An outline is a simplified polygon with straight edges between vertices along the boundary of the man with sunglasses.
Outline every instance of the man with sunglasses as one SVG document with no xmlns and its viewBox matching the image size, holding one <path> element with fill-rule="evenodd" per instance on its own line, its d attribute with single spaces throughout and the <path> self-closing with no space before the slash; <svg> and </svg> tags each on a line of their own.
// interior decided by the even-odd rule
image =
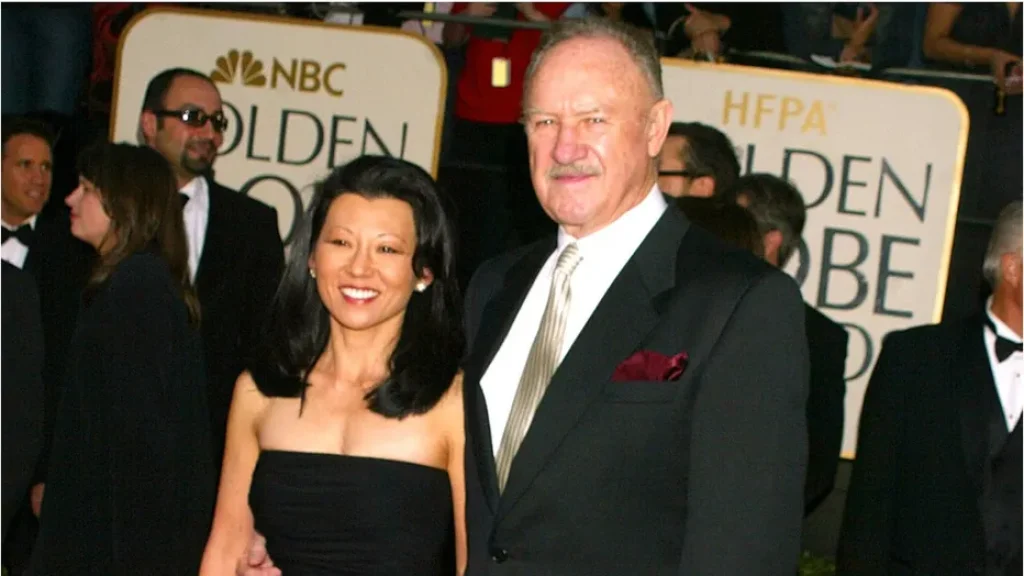
<svg viewBox="0 0 1024 576">
<path fill-rule="evenodd" d="M 659 180 L 658 185 L 666 195 L 676 197 L 687 196 L 710 197 L 723 190 L 728 189 L 739 176 L 740 166 L 732 143 L 725 134 L 710 126 L 695 122 L 689 123 L 673 122 L 658 159 Z"/>
<path fill-rule="evenodd" d="M 139 135 L 143 143 L 161 153 L 172 165 L 182 197 L 184 221 L 188 243 L 190 273 L 200 301 L 202 317 L 201 328 L 205 351 L 215 461 L 219 463 L 222 456 L 228 409 L 235 380 L 244 368 L 283 270 L 284 255 L 275 209 L 214 182 L 212 170 L 227 124 L 218 89 L 207 76 L 194 70 L 175 68 L 158 73 L 148 84 L 140 116 Z"/>
</svg>

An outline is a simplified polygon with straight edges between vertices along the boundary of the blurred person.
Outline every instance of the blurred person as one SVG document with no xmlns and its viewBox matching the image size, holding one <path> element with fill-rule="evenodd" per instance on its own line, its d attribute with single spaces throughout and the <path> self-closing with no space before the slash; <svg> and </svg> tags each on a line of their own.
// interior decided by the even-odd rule
<svg viewBox="0 0 1024 576">
<path fill-rule="evenodd" d="M 658 159 L 659 187 L 665 194 L 675 197 L 689 196 L 712 197 L 718 191 L 729 189 L 739 176 L 740 166 L 733 144 L 727 136 L 716 128 L 696 122 L 673 122 Z"/>
<path fill-rule="evenodd" d="M 198 328 L 200 310 L 188 277 L 187 250 L 174 177 L 166 161 L 154 151 L 133 145 L 103 143 L 84 151 L 79 161 L 80 186 L 65 200 L 71 209 L 71 234 L 94 248 L 99 256 L 85 292 L 83 309 L 69 350 L 67 380 L 58 413 L 37 542 L 30 571 L 34 575 L 92 574 L 175 574 L 196 573 L 212 510 L 214 491 L 201 342 Z"/>
<path fill-rule="evenodd" d="M 455 194 L 459 212 L 460 280 L 465 283 L 479 264 L 508 248 L 528 243 L 554 229 L 532 193 L 523 127 L 520 121 L 524 74 L 532 53 L 538 44 L 541 29 L 515 29 L 494 25 L 447 23 L 444 29 L 445 46 L 452 50 L 464 46 L 465 62 L 457 83 L 448 164 L 439 175 L 441 185 Z M 568 2 L 519 3 L 455 3 L 451 13 L 484 18 L 545 22 L 557 20 L 569 6 Z"/>
<path fill-rule="evenodd" d="M 1011 93 L 1021 94 L 1020 80 L 1022 55 L 1022 25 L 1020 1 L 1000 3 L 937 3 L 929 5 L 923 42 L 923 53 L 928 60 L 952 68 L 984 71 L 990 73 L 998 87 Z M 1016 77 L 1015 84 L 1008 86 L 1007 80 Z"/>
<path fill-rule="evenodd" d="M 1022 204 L 1015 200 L 1000 213 L 988 245 L 983 271 L 994 292 L 981 312 L 968 319 L 892 332 L 886 337 L 872 373 L 861 412 L 857 454 L 852 471 L 837 552 L 838 576 L 898 573 L 1014 575 L 1022 574 L 1022 469 L 1021 416 L 1022 412 L 1021 371 L 1024 364 L 1021 340 L 1024 267 L 1022 260 Z"/>
<path fill-rule="evenodd" d="M 189 69 L 173 68 L 161 72 L 151 79 L 146 89 L 139 122 L 141 141 L 162 155 L 172 166 L 180 194 L 188 251 L 188 270 L 204 312 L 201 326 L 205 356 L 214 457 L 219 464 L 223 449 L 227 418 L 234 382 L 245 366 L 247 354 L 253 350 L 283 268 L 284 253 L 275 208 L 216 183 L 212 170 L 227 122 L 218 89 L 206 75 Z"/>
<path fill-rule="evenodd" d="M 39 298 L 34 278 L 28 273 L 3 260 L 0 276 L 2 304 L 2 326 L 0 330 L 2 359 L 0 366 L 3 381 L 2 446 L 2 499 L 0 505 L 2 512 L 2 529 L 0 540 L 6 540 L 8 531 L 16 514 L 25 503 L 43 442 L 44 390 L 42 377 L 43 371 L 44 346 Z"/>
<path fill-rule="evenodd" d="M 23 116 L 4 116 L 2 123 L 2 169 L 0 173 L 0 218 L 2 226 L 1 260 L 29 273 L 34 280 L 39 299 L 45 351 L 42 378 L 44 399 L 42 448 L 38 455 L 32 488 L 21 509 L 15 514 L 3 544 L 3 562 L 13 576 L 20 575 L 28 561 L 36 538 L 37 519 L 45 489 L 46 467 L 59 395 L 64 379 L 68 347 L 78 314 L 80 296 L 94 258 L 93 250 L 70 235 L 67 209 L 58 197 L 50 202 L 53 177 L 53 132 L 48 124 L 37 119 Z"/>
<path fill-rule="evenodd" d="M 88 57 L 91 40 L 91 8 L 89 4 L 57 3 L 6 3 L 0 10 L 2 17 L 2 108 L 3 114 L 22 114 L 45 110 L 69 117 L 76 113 L 79 99 L 87 75 Z"/>
<path fill-rule="evenodd" d="M 463 345 L 458 284 L 454 274 L 454 238 L 450 218 L 433 180 L 421 168 L 396 158 L 364 156 L 340 167 L 318 185 L 303 222 L 272 311 L 273 323 L 252 370 L 244 372 L 236 384 L 216 513 L 201 572 L 202 576 L 232 574 L 255 529 L 263 535 L 276 568 L 286 574 L 449 575 L 466 569 L 463 405 L 461 377 L 456 375 Z"/>
<path fill-rule="evenodd" d="M 805 326 L 810 355 L 810 392 L 806 406 L 807 428 L 809 447 L 807 472 L 804 487 L 804 515 L 810 515 L 833 490 L 840 455 L 844 424 L 845 370 L 849 336 L 844 328 L 805 302 Z M 740 178 L 723 194 L 723 198 L 746 208 L 755 220 L 763 243 L 762 257 L 774 267 L 783 268 L 798 249 L 806 219 L 806 209 L 801 194 L 792 184 L 781 178 L 768 174 L 748 174 Z"/>
<path fill-rule="evenodd" d="M 692 223 L 698 225 L 730 245 L 750 252 L 760 257 L 763 257 L 763 247 L 757 224 L 752 215 L 744 208 L 736 204 L 726 203 L 716 198 L 690 197 L 681 197 L 675 200 L 675 204 Z"/>
</svg>

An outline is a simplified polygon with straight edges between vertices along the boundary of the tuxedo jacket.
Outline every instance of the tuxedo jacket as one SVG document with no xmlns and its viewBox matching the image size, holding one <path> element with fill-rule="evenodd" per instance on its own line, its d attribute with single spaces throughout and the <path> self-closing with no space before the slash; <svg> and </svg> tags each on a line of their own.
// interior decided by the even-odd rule
<svg viewBox="0 0 1024 576">
<path fill-rule="evenodd" d="M 282 273 L 284 262 L 284 251 L 278 229 L 276 209 L 209 180 L 210 199 L 208 223 L 195 281 L 195 285 L 201 308 L 201 329 L 206 364 L 214 455 L 218 470 L 223 451 L 227 417 L 235 381 L 244 368 L 257 339 Z"/>
<path fill-rule="evenodd" d="M 4 261 L 0 272 L 2 304 L 2 324 L 0 328 L 2 360 L 2 416 L 0 420 L 2 432 L 2 529 L 1 541 L 6 538 L 8 528 L 16 512 L 25 501 L 42 445 L 43 436 L 44 390 L 42 377 L 44 349 L 39 299 L 35 283 L 32 275 Z"/>
<path fill-rule="evenodd" d="M 618 275 L 557 369 L 511 467 L 505 491 L 498 494 L 493 451 L 501 433 L 489 429 L 486 401 L 478 384 L 511 325 L 538 272 L 557 244 L 552 237 L 482 265 L 467 291 L 467 329 L 472 349 L 465 362 L 466 470 L 469 575 L 578 575 L 616 574 L 793 575 L 798 559 L 807 448 L 805 413 L 808 387 L 808 356 L 801 296 L 793 280 L 746 252 L 731 248 L 688 222 L 680 212 L 670 206 Z M 688 355 L 688 364 L 678 380 L 613 381 L 615 367 L 638 351 Z"/>
<path fill-rule="evenodd" d="M 840 455 L 844 425 L 845 398 L 845 368 L 849 335 L 845 329 L 811 306 L 805 306 L 806 330 L 810 356 L 810 389 L 807 407 L 807 420 L 809 445 L 807 475 L 805 485 L 805 516 L 814 511 L 833 490 Z"/>
<path fill-rule="evenodd" d="M 918 574 L 941 575 L 992 574 L 985 571 L 985 529 L 981 504 L 986 467 L 990 465 L 990 455 L 1010 455 L 1013 450 L 982 337 L 983 317 L 979 315 L 966 321 L 915 328 L 890 334 L 885 341 L 867 389 L 861 414 L 856 461 L 853 468 L 837 554 L 837 574 L 855 575 Z M 1016 489 L 1016 574 L 1020 574 L 1021 464 L 1018 424 L 1015 479 L 1009 481 Z"/>
</svg>

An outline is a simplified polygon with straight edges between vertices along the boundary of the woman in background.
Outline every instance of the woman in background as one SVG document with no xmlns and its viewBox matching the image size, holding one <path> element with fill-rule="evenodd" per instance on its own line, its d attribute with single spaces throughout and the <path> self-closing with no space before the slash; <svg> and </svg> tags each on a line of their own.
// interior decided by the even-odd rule
<svg viewBox="0 0 1024 576">
<path fill-rule="evenodd" d="M 100 255 L 84 295 L 83 307 L 69 353 L 67 377 L 57 415 L 50 466 L 31 572 L 36 576 L 75 574 L 118 575 L 193 574 L 197 571 L 210 521 L 213 499 L 213 473 L 197 302 L 188 279 L 186 243 L 175 180 L 166 161 L 156 151 L 131 145 L 103 143 L 85 151 L 79 161 L 80 185 L 65 201 L 71 209 L 71 234 L 92 246 Z"/>
</svg>

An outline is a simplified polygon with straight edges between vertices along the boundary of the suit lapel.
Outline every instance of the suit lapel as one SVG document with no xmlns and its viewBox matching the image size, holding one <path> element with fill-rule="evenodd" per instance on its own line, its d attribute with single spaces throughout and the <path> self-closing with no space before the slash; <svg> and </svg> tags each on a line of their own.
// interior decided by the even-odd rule
<svg viewBox="0 0 1024 576">
<path fill-rule="evenodd" d="M 223 194 L 230 193 L 220 189 L 219 185 L 208 179 L 209 212 L 202 251 L 196 273 L 195 284 L 198 293 L 202 300 L 209 298 L 218 287 L 218 283 L 223 282 L 227 279 L 227 275 L 222 273 L 230 259 L 227 249 L 229 243 L 226 235 L 230 229 L 230 215 L 224 203 Z"/>
<path fill-rule="evenodd" d="M 492 512 L 496 510 L 499 497 L 492 441 L 486 402 L 478 385 L 505 338 L 524 300 L 541 268 L 556 246 L 554 237 L 550 241 L 540 242 L 515 264 L 506 275 L 503 288 L 486 304 L 481 316 L 482 320 L 471 352 L 466 364 L 466 381 L 478 384 L 466 386 L 464 390 L 468 433 L 472 451 L 479 470 L 479 474 Z"/>
<path fill-rule="evenodd" d="M 499 518 L 505 515 L 524 494 L 536 476 L 589 406 L 599 395 L 602 386 L 596 384 L 608 379 L 618 364 L 632 352 L 658 324 L 664 295 L 676 285 L 676 259 L 681 241 L 687 230 L 687 223 L 674 209 L 668 209 L 611 285 L 578 337 L 555 372 L 511 467 L 509 479 L 499 505 Z"/>
<path fill-rule="evenodd" d="M 990 453 L 1001 448 L 1002 442 L 993 447 L 993 438 L 999 437 L 992 428 L 994 423 L 1002 428 L 1002 440 L 1007 436 L 1000 403 L 984 343 L 982 318 L 978 316 L 965 323 L 954 368 L 958 373 L 956 380 L 960 414 L 962 443 L 968 475 L 978 488 L 981 484 L 985 464 Z M 994 416 L 998 416 L 999 420 L 994 422 Z"/>
</svg>

